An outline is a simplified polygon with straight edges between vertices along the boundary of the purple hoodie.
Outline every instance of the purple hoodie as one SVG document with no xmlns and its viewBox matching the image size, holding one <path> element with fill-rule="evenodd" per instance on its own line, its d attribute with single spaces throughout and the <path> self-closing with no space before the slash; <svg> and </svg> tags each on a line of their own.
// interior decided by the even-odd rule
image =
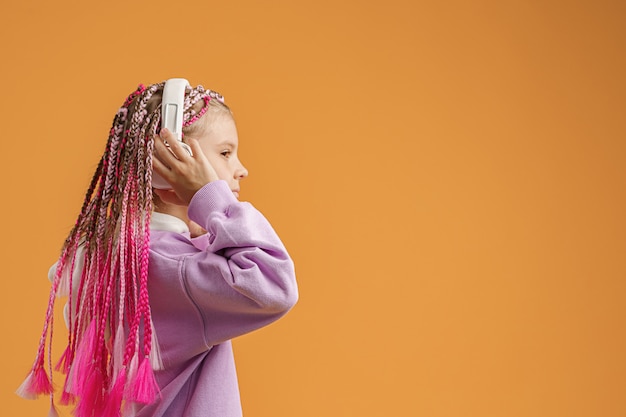
<svg viewBox="0 0 626 417">
<path fill-rule="evenodd" d="M 130 415 L 140 417 L 238 417 L 242 415 L 237 378 L 230 339 L 267 325 L 280 318 L 292 308 L 298 299 L 293 263 L 280 240 L 267 220 L 251 204 L 237 200 L 225 181 L 216 181 L 206 185 L 194 195 L 188 209 L 188 217 L 209 232 L 197 238 L 191 238 L 187 224 L 176 217 L 156 212 L 152 213 L 148 286 L 152 316 L 164 369 L 155 373 L 162 394 L 155 403 L 148 405 L 135 405 Z M 56 263 L 50 270 L 49 276 L 54 277 Z M 76 271 L 82 269 L 82 261 L 78 260 Z M 66 323 L 68 310 L 66 305 Z"/>
<path fill-rule="evenodd" d="M 156 373 L 162 396 L 156 403 L 136 409 L 136 417 L 200 417 L 234 417 L 242 415 L 236 372 L 230 339 L 267 325 L 280 318 L 294 306 L 298 298 L 293 263 L 283 245 L 268 221 L 251 204 L 237 200 L 225 181 L 216 181 L 206 185 L 195 194 L 188 208 L 188 217 L 209 232 L 193 240 L 185 223 L 172 216 L 154 212 L 151 230 L 149 277 L 149 293 L 153 319 L 165 369 Z"/>
</svg>

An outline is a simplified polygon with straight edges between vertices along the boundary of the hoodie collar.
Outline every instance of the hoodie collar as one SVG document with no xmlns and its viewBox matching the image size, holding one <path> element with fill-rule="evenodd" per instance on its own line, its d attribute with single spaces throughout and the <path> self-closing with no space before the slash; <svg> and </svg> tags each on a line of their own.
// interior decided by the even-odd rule
<svg viewBox="0 0 626 417">
<path fill-rule="evenodd" d="M 164 231 L 168 231 L 178 233 L 189 233 L 189 229 L 186 223 L 180 219 L 174 216 L 167 214 L 157 212 L 153 212 L 151 216 L 150 229 L 153 230 Z"/>
</svg>

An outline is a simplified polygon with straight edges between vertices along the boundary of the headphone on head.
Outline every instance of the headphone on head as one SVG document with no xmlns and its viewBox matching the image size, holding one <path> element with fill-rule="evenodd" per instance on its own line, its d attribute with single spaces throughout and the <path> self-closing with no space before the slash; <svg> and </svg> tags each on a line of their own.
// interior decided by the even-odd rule
<svg viewBox="0 0 626 417">
<path fill-rule="evenodd" d="M 163 90 L 161 112 L 161 129 L 167 128 L 175 137 L 179 141 L 181 146 L 193 157 L 191 149 L 186 143 L 182 142 L 182 133 L 185 91 L 190 85 L 186 79 L 180 78 L 173 78 L 166 81 Z M 159 189 L 171 189 L 171 185 L 153 170 L 152 179 L 152 187 Z"/>
</svg>

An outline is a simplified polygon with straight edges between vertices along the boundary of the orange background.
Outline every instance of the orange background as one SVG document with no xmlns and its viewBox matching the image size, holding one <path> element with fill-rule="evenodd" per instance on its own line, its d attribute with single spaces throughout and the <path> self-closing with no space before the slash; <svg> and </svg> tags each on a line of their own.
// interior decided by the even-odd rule
<svg viewBox="0 0 626 417">
<path fill-rule="evenodd" d="M 0 415 L 44 416 L 47 400 L 25 401 L 13 394 L 34 359 L 48 293 L 46 274 L 75 218 L 117 108 L 136 85 L 181 76 L 221 92 L 235 111 L 240 133 L 241 156 L 251 173 L 242 185 L 242 199 L 252 201 L 272 222 L 296 261 L 301 294 L 299 305 L 280 322 L 235 341 L 244 410 L 246 417 L 393 416 L 463 417 L 510 416 L 626 416 L 626 199 L 626 84 L 626 8 L 623 1 L 453 1 L 449 2 L 326 0 L 314 2 L 277 1 L 39 1 L 23 0 L 0 5 L 3 83 L 0 92 L 4 235 L 2 251 Z M 57 326 L 59 347 L 65 342 L 62 328 Z"/>
</svg>

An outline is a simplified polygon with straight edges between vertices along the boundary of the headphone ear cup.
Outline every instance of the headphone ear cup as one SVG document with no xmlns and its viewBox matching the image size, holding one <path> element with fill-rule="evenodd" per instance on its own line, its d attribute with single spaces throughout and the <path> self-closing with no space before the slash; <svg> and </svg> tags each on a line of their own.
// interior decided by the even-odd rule
<svg viewBox="0 0 626 417">
<path fill-rule="evenodd" d="M 152 174 L 152 187 L 158 189 L 166 189 L 164 190 L 172 189 L 171 185 L 163 178 L 153 169 Z M 189 156 L 193 157 L 193 153 L 189 145 L 181 141 L 177 143 L 189 154 Z"/>
<path fill-rule="evenodd" d="M 153 169 L 152 172 L 152 187 L 157 189 L 166 190 L 172 189 L 171 185 Z"/>
<path fill-rule="evenodd" d="M 167 128 L 179 140 L 179 144 L 188 152 L 190 156 L 193 156 L 191 149 L 186 143 L 182 142 L 183 112 L 185 92 L 186 87 L 189 87 L 189 83 L 186 79 L 180 78 L 174 78 L 166 81 L 163 88 L 163 94 L 161 108 L 161 128 Z M 152 187 L 159 189 L 172 189 L 171 185 L 153 170 L 152 179 Z"/>
<path fill-rule="evenodd" d="M 188 144 L 181 141 L 180 143 L 179 141 L 179 145 L 183 147 L 189 154 L 189 156 L 193 157 L 193 153 L 190 146 Z"/>
</svg>

